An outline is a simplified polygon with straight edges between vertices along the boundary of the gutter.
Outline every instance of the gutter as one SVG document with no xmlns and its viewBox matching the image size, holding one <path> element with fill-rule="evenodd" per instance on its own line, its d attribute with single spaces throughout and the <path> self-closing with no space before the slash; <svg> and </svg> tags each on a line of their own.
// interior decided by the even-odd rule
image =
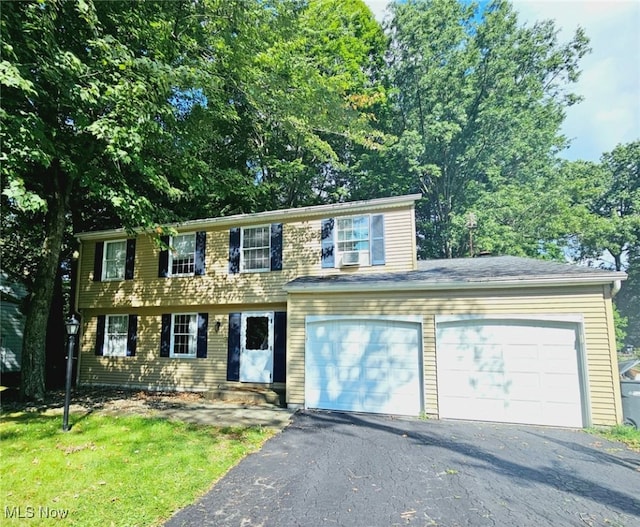
<svg viewBox="0 0 640 527">
<path fill-rule="evenodd" d="M 402 206 L 414 206 L 415 202 L 422 198 L 421 194 L 407 195 L 324 205 L 276 210 L 263 212 L 194 220 L 171 224 L 166 226 L 180 231 L 202 229 L 218 228 L 264 224 L 276 221 L 283 221 L 290 222 L 299 219 L 325 218 L 332 214 L 352 214 L 362 212 L 370 213 Z M 129 237 L 133 234 L 121 228 L 108 230 L 76 233 L 75 237 L 79 240 L 103 240 Z M 155 229 L 149 228 L 133 229 L 137 233 L 152 233 Z"/>
<path fill-rule="evenodd" d="M 289 293 L 302 293 L 383 292 L 426 290 L 438 291 L 443 290 L 472 290 L 549 287 L 593 285 L 607 285 L 612 283 L 611 277 L 595 276 L 596 277 L 570 278 L 543 278 L 526 280 L 514 279 L 499 281 L 448 281 L 436 282 L 424 280 L 399 282 L 369 282 L 339 283 L 325 284 L 327 283 L 287 284 L 282 288 Z M 613 283 L 620 283 L 620 280 L 614 280 Z"/>
</svg>

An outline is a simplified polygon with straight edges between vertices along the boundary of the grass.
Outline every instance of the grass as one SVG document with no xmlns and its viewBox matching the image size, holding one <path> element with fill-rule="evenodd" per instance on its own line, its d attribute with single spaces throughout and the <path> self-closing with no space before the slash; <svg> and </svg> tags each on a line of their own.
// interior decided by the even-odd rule
<svg viewBox="0 0 640 527">
<path fill-rule="evenodd" d="M 610 440 L 623 442 L 631 449 L 637 452 L 640 452 L 640 430 L 637 429 L 630 426 L 622 425 L 618 425 L 610 428 L 600 429 L 592 429 L 591 432 Z"/>
<path fill-rule="evenodd" d="M 0 439 L 2 443 L 0 495 L 2 499 L 0 522 L 3 526 L 22 525 L 28 517 L 34 525 L 51 521 L 51 515 L 65 516 L 63 524 L 86 527 L 97 526 L 146 526 L 159 525 L 179 509 L 193 502 L 244 456 L 257 450 L 275 432 L 257 428 L 219 428 L 135 416 L 119 417 L 90 414 L 81 419 L 74 415 L 74 427 L 68 432 L 61 432 L 61 417 L 45 415 L 34 412 L 17 412 L 0 416 Z"/>
</svg>

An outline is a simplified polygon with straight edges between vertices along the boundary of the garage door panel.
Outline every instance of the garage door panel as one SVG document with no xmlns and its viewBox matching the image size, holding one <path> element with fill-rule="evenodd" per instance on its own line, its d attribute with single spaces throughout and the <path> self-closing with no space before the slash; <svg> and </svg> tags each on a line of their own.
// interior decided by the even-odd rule
<svg viewBox="0 0 640 527">
<path fill-rule="evenodd" d="M 450 323 L 438 323 L 436 339 L 439 413 L 441 417 L 495 421 L 572 426 L 582 426 L 582 404 L 575 324 L 543 321 L 487 321 L 483 319 L 466 319 Z"/>
<path fill-rule="evenodd" d="M 318 320 L 307 324 L 307 340 L 305 366 L 305 403 L 307 407 L 352 411 L 387 413 L 407 415 L 418 415 L 421 408 L 421 376 L 420 357 L 421 325 L 415 322 L 408 323 L 391 320 L 352 320 L 348 319 Z M 330 334 L 332 344 L 331 354 L 327 352 L 326 340 Z"/>
</svg>

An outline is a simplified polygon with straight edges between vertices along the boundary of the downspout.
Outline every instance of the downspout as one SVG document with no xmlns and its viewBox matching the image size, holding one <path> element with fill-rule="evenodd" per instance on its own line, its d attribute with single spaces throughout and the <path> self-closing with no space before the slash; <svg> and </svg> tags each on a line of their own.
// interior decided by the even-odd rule
<svg viewBox="0 0 640 527">
<path fill-rule="evenodd" d="M 612 283 L 611 290 L 611 298 L 614 298 L 621 288 L 621 280 L 616 280 Z"/>
</svg>

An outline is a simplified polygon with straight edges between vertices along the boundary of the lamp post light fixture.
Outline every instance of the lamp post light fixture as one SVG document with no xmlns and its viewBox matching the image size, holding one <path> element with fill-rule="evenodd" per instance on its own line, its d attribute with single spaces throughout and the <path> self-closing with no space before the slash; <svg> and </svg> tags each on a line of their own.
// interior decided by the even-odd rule
<svg viewBox="0 0 640 527">
<path fill-rule="evenodd" d="M 73 360 L 75 341 L 75 336 L 77 335 L 80 325 L 79 321 L 72 315 L 65 323 L 68 340 L 67 360 L 66 379 L 65 396 L 63 418 L 63 431 L 67 432 L 70 428 L 68 423 L 69 415 L 69 410 L 71 394 L 71 386 L 73 367 Z"/>
</svg>

